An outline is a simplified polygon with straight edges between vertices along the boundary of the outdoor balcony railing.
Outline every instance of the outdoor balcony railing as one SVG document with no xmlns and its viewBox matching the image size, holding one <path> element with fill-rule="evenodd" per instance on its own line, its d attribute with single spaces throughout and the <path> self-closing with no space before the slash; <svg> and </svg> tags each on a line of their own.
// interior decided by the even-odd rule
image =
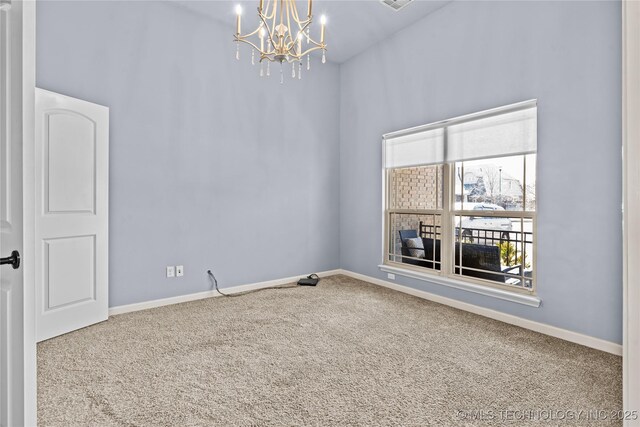
<svg viewBox="0 0 640 427">
<path fill-rule="evenodd" d="M 454 262 L 455 273 L 504 283 L 509 285 L 531 289 L 533 280 L 530 259 L 533 253 L 533 232 L 529 231 L 463 227 L 457 226 L 455 230 L 456 242 L 456 256 Z M 426 224 L 420 220 L 419 235 L 433 245 L 433 250 L 426 251 L 426 259 L 432 258 L 433 261 L 440 261 L 439 244 L 436 252 L 436 241 L 441 241 L 442 229 L 441 225 Z M 482 257 L 478 260 L 462 259 L 466 256 Z M 458 251 L 458 244 L 466 245 L 466 250 Z M 482 249 L 494 246 L 500 248 L 495 250 Z M 492 257 L 494 253 L 499 256 L 499 260 Z M 435 268 L 440 269 L 438 262 Z"/>
<path fill-rule="evenodd" d="M 505 242 L 520 245 L 533 244 L 533 233 L 525 231 L 504 230 L 461 227 L 455 227 L 456 241 L 462 240 L 463 243 L 472 243 L 488 245 L 497 245 Z M 438 240 L 441 238 L 442 228 L 440 225 L 436 225 L 426 224 L 420 221 L 419 232 L 421 238 L 434 238 Z M 459 234 L 462 234 L 462 239 L 459 238 Z"/>
</svg>

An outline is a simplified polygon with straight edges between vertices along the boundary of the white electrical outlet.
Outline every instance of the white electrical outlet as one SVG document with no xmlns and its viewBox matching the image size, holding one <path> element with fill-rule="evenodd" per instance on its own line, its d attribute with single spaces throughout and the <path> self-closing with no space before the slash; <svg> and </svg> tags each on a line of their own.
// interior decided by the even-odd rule
<svg viewBox="0 0 640 427">
<path fill-rule="evenodd" d="M 180 265 L 176 266 L 176 275 L 177 277 L 181 277 L 184 276 L 184 266 Z"/>
<path fill-rule="evenodd" d="M 395 280 L 395 274 L 389 273 L 387 275 L 388 279 L 393 280 Z"/>
<path fill-rule="evenodd" d="M 167 266 L 166 269 L 166 277 L 169 278 L 175 277 L 175 267 L 173 266 Z"/>
</svg>

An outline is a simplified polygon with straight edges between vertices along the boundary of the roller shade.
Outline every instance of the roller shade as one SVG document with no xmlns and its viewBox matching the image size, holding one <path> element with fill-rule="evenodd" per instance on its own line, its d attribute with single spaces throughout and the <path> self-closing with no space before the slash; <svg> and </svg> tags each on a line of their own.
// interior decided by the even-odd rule
<svg viewBox="0 0 640 427">
<path fill-rule="evenodd" d="M 430 130 L 409 134 L 393 138 L 385 139 L 385 167 L 389 168 L 414 166 L 443 163 L 445 161 L 444 152 L 444 128 Z"/>
<path fill-rule="evenodd" d="M 527 109 L 501 114 L 449 126 L 447 137 L 447 161 L 449 162 L 535 153 L 537 148 L 537 118 L 536 107 Z"/>
<path fill-rule="evenodd" d="M 537 107 L 535 100 L 499 108 L 385 135 L 384 140 L 384 167 L 391 168 L 415 166 L 496 157 L 535 153 L 537 149 Z"/>
</svg>

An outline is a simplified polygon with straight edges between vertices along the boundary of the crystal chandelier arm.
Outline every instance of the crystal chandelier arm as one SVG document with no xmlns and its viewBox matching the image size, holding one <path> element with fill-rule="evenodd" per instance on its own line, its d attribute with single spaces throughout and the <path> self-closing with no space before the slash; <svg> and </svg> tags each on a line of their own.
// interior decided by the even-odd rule
<svg viewBox="0 0 640 427">
<path fill-rule="evenodd" d="M 273 0 L 274 2 L 274 8 L 273 17 L 271 21 L 271 29 L 270 38 L 274 51 L 276 48 L 276 44 L 274 41 L 273 36 L 275 33 L 277 25 L 278 9 L 278 4 L 281 0 Z"/>
<path fill-rule="evenodd" d="M 272 0 L 267 0 L 267 6 L 262 10 L 268 12 L 269 10 L 270 5 L 271 7 L 271 14 L 266 13 L 262 12 L 259 11 L 259 15 L 263 15 L 266 19 L 272 19 L 274 15 L 275 8 L 275 4 L 278 0 L 273 0 L 274 4 L 272 4 Z"/>
<path fill-rule="evenodd" d="M 288 31 L 286 36 L 285 37 L 285 42 L 287 50 L 290 50 L 292 45 L 293 45 L 294 41 L 292 37 L 292 29 L 290 16 L 291 14 L 291 3 L 293 2 L 287 1 L 286 2 L 286 11 L 287 23 Z M 287 37 L 289 40 L 289 42 L 287 42 Z"/>
<path fill-rule="evenodd" d="M 308 37 L 305 35 L 310 43 L 320 48 L 326 48 L 326 44 L 324 44 L 320 42 L 315 41 L 312 37 L 308 36 Z"/>
<path fill-rule="evenodd" d="M 241 34 L 237 34 L 236 37 L 236 41 L 240 41 L 241 40 L 252 36 L 259 32 L 260 28 L 260 26 L 258 26 L 258 28 L 250 33 L 242 35 Z"/>
<path fill-rule="evenodd" d="M 297 30 L 295 38 L 290 37 L 290 41 L 287 45 L 288 50 L 292 48 L 296 44 L 300 37 L 300 36 L 305 37 L 306 37 L 305 30 L 310 24 L 310 22 L 307 22 L 306 24 Z M 296 50 L 293 51 L 296 51 L 297 56 L 302 56 L 301 53 Z"/>
<path fill-rule="evenodd" d="M 275 47 L 276 45 L 273 40 L 273 34 L 274 28 L 270 28 L 266 21 L 265 17 L 261 14 L 259 15 L 263 23 L 267 33 L 267 37 L 268 41 L 270 41 L 271 46 L 268 46 L 267 52 L 271 52 L 271 47 Z M 278 0 L 274 0 L 274 5 L 277 1 Z M 275 25 L 275 18 L 274 20 L 274 27 Z"/>
<path fill-rule="evenodd" d="M 310 24 L 311 20 L 310 18 L 303 22 L 299 17 L 295 0 L 293 1 L 287 0 L 287 21 L 289 30 L 288 33 L 288 41 L 286 45 L 287 50 L 289 51 L 293 49 L 297 56 L 300 56 L 300 52 L 295 49 L 294 48 L 298 42 L 301 32 Z M 294 38 L 294 33 L 293 28 L 290 21 L 290 15 L 293 15 L 293 19 L 295 23 L 298 28 Z"/>
<path fill-rule="evenodd" d="M 271 14 L 267 17 L 261 14 L 260 17 L 264 24 L 267 30 L 270 42 L 272 46 L 275 46 L 275 43 L 273 43 L 273 34 L 275 31 L 276 20 L 277 6 L 279 0 L 272 0 L 272 10 Z M 271 28 L 266 20 L 271 20 L 272 22 Z"/>
<path fill-rule="evenodd" d="M 319 45 L 308 49 L 301 54 L 300 53 L 300 57 L 302 57 L 314 51 L 318 50 L 322 50 L 326 49 L 326 45 Z"/>
<path fill-rule="evenodd" d="M 265 54 L 261 55 L 261 57 L 260 62 L 265 59 L 271 62 L 276 62 L 275 57 L 275 53 L 268 53 L 270 54 Z"/>
<path fill-rule="evenodd" d="M 294 1 L 293 3 L 294 15 L 300 29 L 299 32 L 303 32 L 303 37 L 305 37 L 309 43 L 312 43 L 320 47 L 320 44 L 311 38 L 310 34 L 305 33 L 305 29 L 307 29 L 312 22 L 313 16 L 310 14 L 306 20 L 300 20 L 298 14 L 297 10 L 297 6 Z"/>
<path fill-rule="evenodd" d="M 305 29 L 307 29 L 310 24 L 310 22 L 307 22 L 306 24 L 299 29 L 296 35 L 296 40 L 301 40 L 301 36 L 303 37 L 307 37 L 305 33 Z M 302 52 L 301 43 L 299 43 L 298 45 L 299 51 L 296 53 L 300 56 L 302 56 Z"/>
<path fill-rule="evenodd" d="M 266 32 L 267 44 L 267 48 L 265 52 L 259 49 L 262 54 L 271 52 L 272 47 L 274 48 L 276 45 L 273 39 L 273 34 L 275 30 L 275 24 L 276 20 L 274 17 L 276 16 L 278 0 L 268 0 L 266 8 L 267 9 L 263 9 L 268 12 L 270 6 L 271 8 L 271 13 L 264 13 L 259 11 L 258 15 L 264 28 Z M 272 26 L 269 26 L 267 20 L 272 19 Z M 259 26 L 257 31 L 261 30 Z"/>
<path fill-rule="evenodd" d="M 259 52 L 261 52 L 259 48 L 252 42 L 243 38 L 238 38 L 236 37 L 235 41 L 245 43 L 253 47 L 253 48 Z"/>
<path fill-rule="evenodd" d="M 306 55 L 317 50 L 321 50 L 326 48 L 326 46 L 317 46 L 310 48 L 300 54 L 295 56 L 291 55 L 286 60 L 288 63 L 297 62 L 301 60 Z M 260 62 L 264 59 L 266 59 L 272 62 L 276 62 L 275 56 L 275 52 L 271 52 L 267 53 L 261 53 L 261 57 Z M 255 47 L 252 42 L 244 42 L 251 45 Z"/>
<path fill-rule="evenodd" d="M 294 19 L 298 25 L 298 26 L 301 31 L 303 26 L 305 27 L 309 25 L 310 24 L 312 20 L 312 16 L 310 14 L 305 20 L 301 20 L 299 17 L 298 11 L 297 10 L 297 6 L 295 2 L 293 2 L 293 7 L 292 5 Z"/>
<path fill-rule="evenodd" d="M 309 2 L 309 13 L 306 20 L 300 20 L 295 1 L 293 3 L 293 10 L 294 18 L 299 28 L 296 38 L 298 38 L 301 32 L 304 38 L 306 38 L 308 43 L 311 41 L 307 30 L 312 21 L 312 16 L 310 12 L 311 10 L 311 0 Z M 298 55 L 303 56 L 302 52 L 298 52 Z"/>
</svg>

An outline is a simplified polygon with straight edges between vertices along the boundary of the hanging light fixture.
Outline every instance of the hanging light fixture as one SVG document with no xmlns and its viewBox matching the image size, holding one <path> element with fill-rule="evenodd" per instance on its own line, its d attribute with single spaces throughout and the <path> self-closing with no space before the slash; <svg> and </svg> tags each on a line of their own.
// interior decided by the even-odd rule
<svg viewBox="0 0 640 427">
<path fill-rule="evenodd" d="M 243 35 L 241 29 L 242 6 L 236 5 L 237 23 L 234 38 L 236 45 L 236 59 L 240 60 L 240 42 L 246 43 L 252 47 L 251 62 L 255 65 L 257 52 L 260 69 L 260 76 L 270 76 L 270 62 L 276 62 L 280 63 L 281 84 L 284 80 L 283 68 L 285 63 L 292 64 L 291 74 L 293 78 L 301 78 L 303 60 L 305 56 L 307 60 L 306 69 L 310 70 L 310 53 L 317 50 L 322 50 L 322 63 L 326 63 L 326 52 L 325 35 L 326 17 L 322 15 L 320 21 L 321 25 L 319 42 L 310 37 L 310 27 L 313 21 L 312 8 L 312 0 L 308 0 L 307 15 L 303 18 L 299 16 L 295 0 L 267 0 L 264 8 L 264 0 L 259 0 L 259 4 L 257 9 L 260 22 L 257 28 L 251 32 Z M 266 64 L 266 74 L 264 69 Z"/>
</svg>

